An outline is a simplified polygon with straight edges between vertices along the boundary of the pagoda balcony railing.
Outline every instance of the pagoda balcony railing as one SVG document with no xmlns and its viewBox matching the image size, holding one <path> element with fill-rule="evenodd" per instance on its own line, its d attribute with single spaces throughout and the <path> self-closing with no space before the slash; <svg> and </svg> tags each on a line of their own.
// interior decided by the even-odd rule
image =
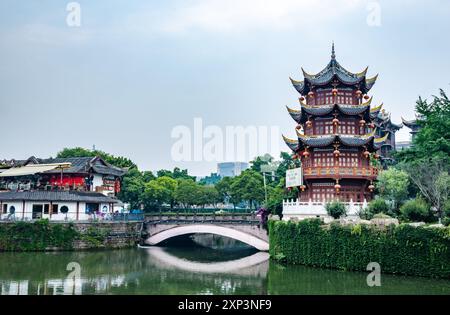
<svg viewBox="0 0 450 315">
<path fill-rule="evenodd" d="M 334 177 L 363 178 L 376 178 L 378 175 L 378 169 L 372 166 L 362 167 L 355 167 L 333 166 L 317 166 L 313 167 L 304 167 L 303 170 L 305 178 L 321 178 Z"/>
<path fill-rule="evenodd" d="M 288 199 L 283 201 L 283 220 L 288 220 L 292 218 L 296 218 L 300 219 L 309 218 L 323 217 L 329 221 L 332 219 L 327 213 L 325 206 L 326 206 L 326 201 L 320 202 L 309 200 L 309 202 L 304 202 L 297 199 Z M 363 202 L 343 202 L 346 208 L 347 212 L 346 216 L 348 218 L 357 220 L 359 217 L 359 213 L 369 205 L 365 199 Z"/>
</svg>

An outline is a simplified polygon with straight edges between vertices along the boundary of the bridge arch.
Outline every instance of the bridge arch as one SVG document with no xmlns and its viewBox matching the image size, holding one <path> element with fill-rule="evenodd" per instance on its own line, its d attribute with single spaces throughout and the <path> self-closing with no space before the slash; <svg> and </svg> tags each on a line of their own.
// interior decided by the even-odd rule
<svg viewBox="0 0 450 315">
<path fill-rule="evenodd" d="M 192 224 L 190 225 L 182 225 L 170 228 L 159 232 L 149 237 L 145 242 L 149 245 L 157 245 L 163 241 L 177 236 L 189 234 L 213 234 L 222 236 L 232 238 L 252 246 L 261 251 L 269 251 L 269 244 L 268 242 L 248 233 L 243 232 L 230 227 L 226 227 L 217 225 Z"/>
</svg>

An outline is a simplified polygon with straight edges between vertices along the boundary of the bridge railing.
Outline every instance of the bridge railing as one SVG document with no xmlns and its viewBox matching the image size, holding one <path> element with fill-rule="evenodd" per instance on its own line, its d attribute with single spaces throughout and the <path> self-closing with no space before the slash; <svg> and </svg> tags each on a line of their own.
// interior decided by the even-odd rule
<svg viewBox="0 0 450 315">
<path fill-rule="evenodd" d="M 222 214 L 199 214 L 193 213 L 189 214 L 181 213 L 177 214 L 176 213 L 172 214 L 145 214 L 145 222 L 157 224 L 158 223 L 187 223 L 185 224 L 194 223 L 207 223 L 209 222 L 217 224 L 218 223 L 230 223 L 253 224 L 257 224 L 261 223 L 259 218 L 254 214 L 244 213 Z"/>
</svg>

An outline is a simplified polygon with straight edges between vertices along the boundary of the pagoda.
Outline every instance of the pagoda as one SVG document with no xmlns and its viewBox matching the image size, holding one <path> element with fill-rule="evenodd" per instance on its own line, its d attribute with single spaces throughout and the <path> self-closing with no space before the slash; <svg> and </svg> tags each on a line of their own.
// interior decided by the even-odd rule
<svg viewBox="0 0 450 315">
<path fill-rule="evenodd" d="M 419 125 L 418 121 L 423 118 L 419 115 L 416 115 L 416 118 L 412 120 L 407 120 L 402 117 L 402 121 L 403 125 L 404 125 L 412 131 L 410 131 L 411 137 L 411 141 L 413 141 L 416 135 L 419 131 L 421 127 L 420 128 L 420 123 Z"/>
<path fill-rule="evenodd" d="M 375 83 L 378 75 L 368 78 L 366 75 L 368 68 L 358 73 L 352 73 L 341 66 L 336 59 L 335 51 L 333 42 L 331 59 L 325 68 L 317 74 L 309 74 L 302 69 L 304 80 L 298 81 L 291 79 L 293 86 L 300 94 L 300 109 L 286 108 L 297 124 L 296 129 L 297 136 L 295 140 L 283 137 L 286 143 L 294 153 L 293 158 L 300 160 L 303 171 L 303 184 L 299 188 L 299 202 L 325 203 L 334 200 L 352 203 L 363 203 L 371 200 L 373 196 L 374 182 L 378 174 L 378 162 L 380 149 L 389 137 L 389 133 L 380 135 L 380 130 L 377 126 L 376 119 L 382 105 L 371 108 L 372 98 L 368 94 Z"/>
<path fill-rule="evenodd" d="M 392 122 L 391 118 L 391 114 L 387 112 L 382 108 L 384 104 L 380 104 L 382 105 L 372 108 L 370 114 L 374 124 L 376 128 L 376 132 L 375 137 L 381 137 L 386 135 L 386 139 L 376 153 L 380 156 L 380 162 L 384 168 L 394 163 L 393 154 L 396 150 L 396 144 L 395 133 L 404 126 L 403 124 L 399 124 Z"/>
</svg>

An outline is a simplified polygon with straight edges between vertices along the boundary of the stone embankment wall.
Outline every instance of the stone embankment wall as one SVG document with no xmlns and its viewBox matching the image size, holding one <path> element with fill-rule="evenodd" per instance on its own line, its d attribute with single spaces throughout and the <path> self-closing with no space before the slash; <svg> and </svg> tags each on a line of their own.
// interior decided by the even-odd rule
<svg viewBox="0 0 450 315">
<path fill-rule="evenodd" d="M 77 250 L 103 248 L 124 248 L 134 246 L 139 242 L 141 238 L 142 222 L 50 222 L 46 219 L 33 222 L 0 222 L 0 251 L 43 251 L 66 250 Z"/>
</svg>

